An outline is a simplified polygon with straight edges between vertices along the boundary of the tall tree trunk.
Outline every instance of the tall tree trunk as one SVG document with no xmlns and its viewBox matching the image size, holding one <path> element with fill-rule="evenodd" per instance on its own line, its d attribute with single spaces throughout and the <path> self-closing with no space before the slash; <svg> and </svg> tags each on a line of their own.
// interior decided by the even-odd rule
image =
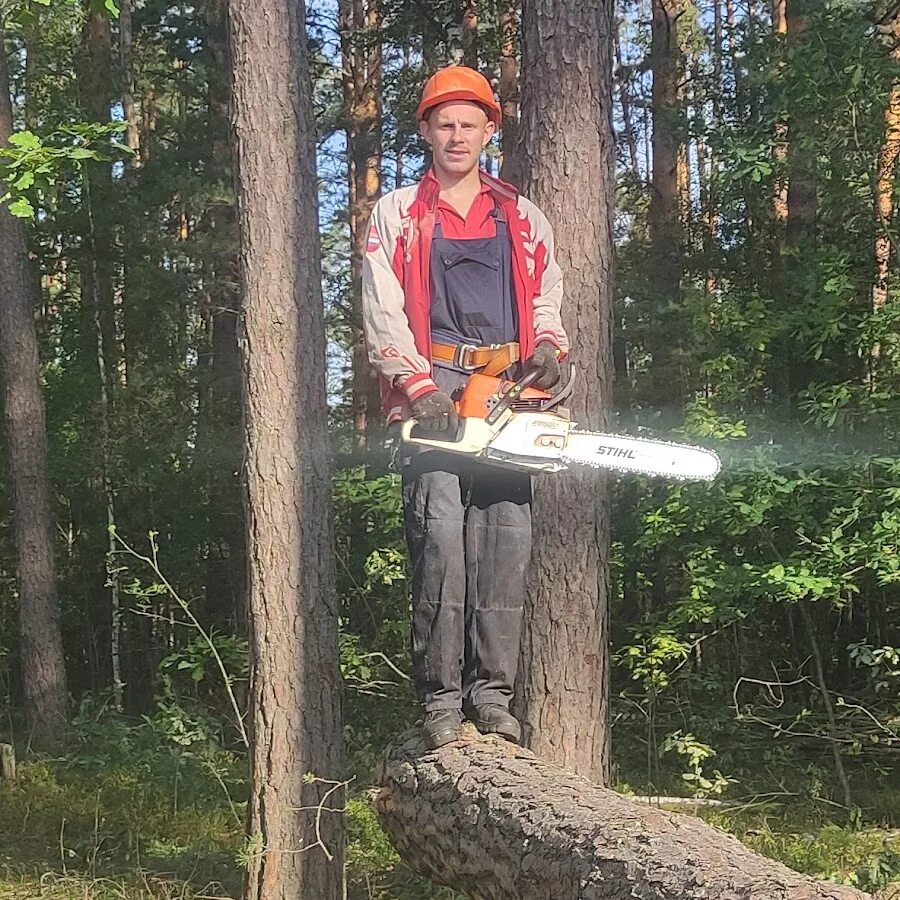
<svg viewBox="0 0 900 900">
<path fill-rule="evenodd" d="M 124 117 L 127 126 L 126 135 L 127 144 L 134 154 L 129 164 L 136 167 L 141 165 L 140 146 L 140 138 L 135 107 L 135 81 L 133 61 L 132 0 L 119 0 L 119 56 L 121 75 Z"/>
<path fill-rule="evenodd" d="M 788 193 L 785 175 L 788 135 L 787 123 L 783 120 L 778 120 L 775 124 L 773 139 L 773 158 L 775 173 L 775 187 L 773 205 L 776 233 L 776 242 L 786 227 L 788 212 Z M 788 30 L 787 15 L 787 0 L 772 0 L 772 31 L 782 42 Z M 784 53 L 783 42 L 777 52 Z M 783 63 L 778 67 L 783 70 Z"/>
<path fill-rule="evenodd" d="M 876 272 L 871 298 L 873 312 L 885 306 L 888 296 L 888 281 L 892 244 L 890 231 L 893 218 L 895 178 L 900 151 L 900 78 L 895 78 L 892 84 L 888 103 L 884 115 L 885 135 L 878 157 L 874 206 L 876 233 L 874 249 Z M 889 42 L 891 59 L 896 64 L 900 64 L 900 11 L 895 11 L 887 20 L 882 22 L 879 29 Z"/>
<path fill-rule="evenodd" d="M 784 264 L 783 295 L 788 304 L 799 304 L 808 288 L 801 267 L 805 249 L 810 248 L 815 239 L 817 203 L 816 154 L 812 141 L 803 130 L 804 116 L 790 109 L 788 117 L 788 143 L 786 159 L 787 175 L 787 216 L 784 233 L 785 253 L 795 258 L 788 266 Z M 777 394 L 784 403 L 793 404 L 797 394 L 808 386 L 812 376 L 813 364 L 796 351 L 789 336 L 783 338 L 781 370 L 787 375 L 779 377 Z M 792 65 L 796 65 L 793 55 L 809 38 L 807 27 L 808 0 L 786 0 L 787 44 L 792 48 Z"/>
<path fill-rule="evenodd" d="M 520 0 L 498 0 L 498 10 L 500 34 L 500 66 L 499 97 L 503 116 L 501 138 L 502 161 L 500 175 L 502 179 L 517 186 L 521 183 L 521 174 L 519 160 L 519 66 L 518 62 L 519 40 L 519 17 L 521 6 Z"/>
<path fill-rule="evenodd" d="M 96 286 L 88 284 L 88 293 L 97 293 L 108 382 L 111 388 L 118 371 L 121 355 L 118 341 L 114 300 L 114 239 L 111 167 L 108 163 L 93 162 L 86 166 L 86 175 L 92 206 L 93 226 L 91 239 L 96 252 L 95 265 L 85 260 L 83 275 L 89 279 L 96 277 Z M 97 10 L 91 0 L 85 0 L 88 13 L 84 27 L 80 52 L 78 82 L 81 107 L 87 121 L 105 124 L 109 122 L 113 86 L 112 71 L 112 45 L 108 13 Z M 85 349 L 93 344 L 93 340 L 85 340 Z"/>
<path fill-rule="evenodd" d="M 462 52 L 462 64 L 478 70 L 479 61 L 478 56 L 478 0 L 459 0 L 459 11 L 461 35 L 460 41 Z"/>
<path fill-rule="evenodd" d="M 533 0 L 523 10 L 522 162 L 524 191 L 547 215 L 555 231 L 556 250 L 566 281 L 564 320 L 581 377 L 571 403 L 574 418 L 588 428 L 608 426 L 612 397 L 612 349 L 611 345 L 613 138 L 612 117 L 613 0 Z M 602 784 L 609 776 L 608 687 L 608 567 L 609 517 L 607 481 L 594 473 L 574 473 L 536 481 L 534 555 L 526 607 L 518 704 L 528 745 L 542 757 L 567 766 Z"/>
<path fill-rule="evenodd" d="M 227 0 L 208 0 L 205 6 L 210 64 L 208 104 L 211 169 L 218 177 L 218 192 L 224 199 L 210 210 L 206 224 L 213 238 L 207 293 L 209 341 L 208 389 L 205 412 L 208 498 L 207 516 L 208 538 L 205 592 L 207 620 L 214 626 L 247 635 L 246 588 L 246 546 L 240 474 L 242 459 L 241 369 L 238 336 L 241 301 L 239 289 L 238 233 L 230 133 L 231 111 L 231 62 L 227 31 Z"/>
<path fill-rule="evenodd" d="M 151 158 L 157 123 L 156 90 L 151 86 L 143 96 L 141 105 L 142 117 L 142 132 L 141 155 L 142 165 L 146 165 Z"/>
<path fill-rule="evenodd" d="M 245 888 L 245 900 L 295 900 L 298 896 L 330 900 L 343 896 L 343 851 L 342 778 L 341 678 L 338 655 L 325 372 L 325 341 L 318 243 L 315 131 L 303 1 L 275 0 L 261 5 L 229 0 L 231 50 L 234 67 L 234 103 L 244 317 L 243 354 L 245 407 L 252 714 L 251 780 L 248 829 L 251 852 Z"/>
<path fill-rule="evenodd" d="M 654 404 L 662 407 L 666 421 L 676 421 L 684 400 L 685 386 L 679 355 L 679 323 L 677 319 L 681 296 L 682 262 L 682 237 L 679 180 L 679 162 L 683 140 L 682 112 L 678 88 L 683 78 L 683 63 L 678 38 L 678 19 L 683 13 L 685 0 L 652 0 L 652 26 L 651 43 L 653 134 L 652 189 L 650 203 L 650 228 L 652 264 L 651 280 L 658 312 L 650 348 L 652 357 L 651 397 Z"/>
<path fill-rule="evenodd" d="M 382 134 L 381 121 L 382 52 L 380 0 L 339 0 L 339 28 L 341 41 L 345 128 L 347 140 L 348 202 L 351 244 L 350 283 L 352 409 L 356 447 L 363 450 L 380 429 L 380 395 L 377 379 L 369 363 L 362 327 L 361 301 L 362 270 L 369 217 L 381 191 Z"/>
<path fill-rule="evenodd" d="M 624 133 L 629 154 L 629 159 L 632 175 L 637 180 L 639 176 L 638 155 L 636 138 L 632 114 L 629 79 L 627 70 L 623 67 L 619 30 L 621 24 L 617 24 L 615 35 L 614 49 L 615 53 L 615 79 L 619 89 L 619 96 L 623 119 Z"/>
<path fill-rule="evenodd" d="M 54 556 L 45 412 L 40 382 L 40 365 L 34 317 L 33 279 L 30 274 L 25 236 L 21 224 L 0 203 L 0 281 L 5 295 L 0 306 L 0 359 L 4 396 L 5 426 L 10 470 L 17 563 L 21 648 L 26 718 L 31 742 L 36 746 L 49 746 L 63 737 L 67 719 L 66 677 L 59 614 Z M 13 129 L 12 111 L 4 35 L 0 30 L 0 146 L 6 146 Z"/>
</svg>

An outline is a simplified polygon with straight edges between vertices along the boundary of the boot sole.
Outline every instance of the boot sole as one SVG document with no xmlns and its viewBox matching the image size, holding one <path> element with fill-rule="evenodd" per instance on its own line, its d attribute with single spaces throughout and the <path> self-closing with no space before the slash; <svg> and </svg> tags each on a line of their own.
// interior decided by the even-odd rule
<svg viewBox="0 0 900 900">
<path fill-rule="evenodd" d="M 481 734 L 496 734 L 510 742 L 518 745 L 521 741 L 521 728 L 515 730 L 509 729 L 505 730 L 501 727 L 492 726 L 474 719 L 469 720 Z"/>
<path fill-rule="evenodd" d="M 434 750 L 453 742 L 459 740 L 459 729 L 452 731 L 440 732 L 436 734 L 425 733 L 424 740 L 426 747 L 430 750 Z"/>
</svg>

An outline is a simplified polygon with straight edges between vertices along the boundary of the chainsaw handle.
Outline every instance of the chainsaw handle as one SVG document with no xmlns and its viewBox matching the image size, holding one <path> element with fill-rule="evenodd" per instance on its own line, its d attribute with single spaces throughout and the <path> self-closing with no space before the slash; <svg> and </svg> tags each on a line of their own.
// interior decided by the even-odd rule
<svg viewBox="0 0 900 900">
<path fill-rule="evenodd" d="M 404 441 L 420 439 L 426 439 L 442 441 L 449 443 L 456 443 L 462 439 L 464 427 L 464 420 L 459 416 L 456 426 L 444 432 L 435 432 L 424 429 L 416 419 L 408 419 L 403 424 L 401 435 Z"/>
<path fill-rule="evenodd" d="M 496 405 L 486 417 L 486 421 L 488 425 L 493 425 L 510 406 L 514 402 L 518 400 L 523 391 L 533 383 L 541 374 L 539 369 L 535 369 L 525 374 L 511 386 Z"/>
</svg>

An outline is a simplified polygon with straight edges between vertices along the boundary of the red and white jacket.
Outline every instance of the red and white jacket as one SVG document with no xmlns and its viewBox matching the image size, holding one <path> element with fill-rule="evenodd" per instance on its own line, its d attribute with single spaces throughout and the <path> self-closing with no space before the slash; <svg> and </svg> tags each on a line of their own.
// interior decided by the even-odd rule
<svg viewBox="0 0 900 900">
<path fill-rule="evenodd" d="M 362 313 L 369 360 L 382 379 L 382 398 L 389 422 L 408 417 L 410 402 L 437 389 L 431 377 L 430 307 L 431 303 L 430 259 L 440 186 L 432 171 L 418 184 L 396 190 L 382 197 L 376 204 L 370 219 L 362 280 Z M 550 224 L 538 208 L 508 184 L 481 171 L 480 175 L 506 219 L 511 239 L 513 283 L 518 312 L 520 353 L 523 360 L 529 358 L 538 342 L 550 342 L 564 354 L 568 352 L 568 340 L 561 321 L 562 273 L 555 259 L 553 235 Z"/>
</svg>

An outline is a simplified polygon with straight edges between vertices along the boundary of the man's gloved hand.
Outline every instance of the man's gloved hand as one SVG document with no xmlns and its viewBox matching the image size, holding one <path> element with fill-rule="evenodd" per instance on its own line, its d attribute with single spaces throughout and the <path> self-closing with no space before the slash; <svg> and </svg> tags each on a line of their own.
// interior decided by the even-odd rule
<svg viewBox="0 0 900 900">
<path fill-rule="evenodd" d="M 555 385 L 560 380 L 561 372 L 556 347 L 549 342 L 537 344 L 531 357 L 527 362 L 527 371 L 539 371 L 539 376 L 531 385 L 542 390 L 547 390 Z"/>
<path fill-rule="evenodd" d="M 458 415 L 454 403 L 447 394 L 439 391 L 434 391 L 413 401 L 411 405 L 411 411 L 413 416 L 425 431 L 435 433 L 448 432 L 455 432 L 458 425 Z"/>
</svg>

